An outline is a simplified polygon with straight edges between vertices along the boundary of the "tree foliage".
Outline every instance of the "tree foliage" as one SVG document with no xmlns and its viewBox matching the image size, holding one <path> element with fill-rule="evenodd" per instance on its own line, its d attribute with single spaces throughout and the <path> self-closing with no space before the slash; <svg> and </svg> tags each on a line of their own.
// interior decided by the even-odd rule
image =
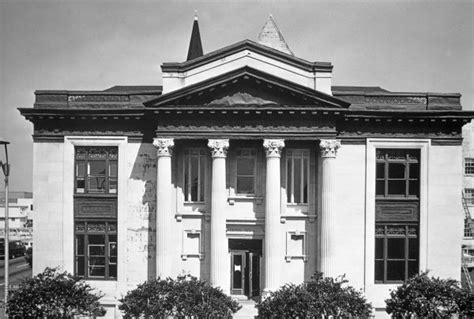
<svg viewBox="0 0 474 319">
<path fill-rule="evenodd" d="M 106 311 L 99 303 L 99 299 L 103 296 L 92 291 L 95 290 L 86 283 L 78 278 L 66 272 L 60 272 L 55 268 L 46 268 L 43 272 L 31 278 L 24 279 L 19 285 L 19 289 L 15 290 L 10 293 L 7 305 L 6 310 L 10 318 L 72 318 L 77 315 L 90 316 L 103 316 Z"/>
<path fill-rule="evenodd" d="M 120 300 L 121 304 L 118 308 L 124 312 L 124 318 L 136 318 L 140 317 L 149 318 L 160 318 L 169 316 L 180 318 L 194 316 L 194 318 L 225 318 L 238 311 L 241 306 L 234 300 L 223 293 L 221 289 L 212 287 L 207 283 L 199 280 L 195 277 L 188 275 L 184 276 L 178 276 L 176 280 L 170 278 L 164 279 L 159 278 L 147 281 L 139 285 L 136 289 L 129 291 L 125 297 Z"/>
<path fill-rule="evenodd" d="M 450 279 L 443 279 L 431 277 L 431 279 L 426 272 L 413 277 L 409 279 L 395 290 L 390 293 L 391 298 L 386 300 L 386 312 L 396 318 L 410 318 L 413 316 L 416 318 L 450 318 L 452 314 L 463 315 L 467 315 L 471 308 L 470 295 L 468 290 L 460 287 L 457 281 Z"/>
<path fill-rule="evenodd" d="M 320 318 L 322 315 L 347 318 L 348 317 L 360 317 L 365 318 L 369 316 L 372 308 L 371 304 L 366 301 L 361 292 L 345 284 L 348 282 L 343 276 L 336 279 L 329 277 L 323 277 L 323 274 L 318 272 L 312 277 L 310 281 L 298 285 L 290 284 L 285 285 L 275 292 L 271 292 L 269 296 L 256 305 L 258 310 L 259 318 Z"/>
</svg>

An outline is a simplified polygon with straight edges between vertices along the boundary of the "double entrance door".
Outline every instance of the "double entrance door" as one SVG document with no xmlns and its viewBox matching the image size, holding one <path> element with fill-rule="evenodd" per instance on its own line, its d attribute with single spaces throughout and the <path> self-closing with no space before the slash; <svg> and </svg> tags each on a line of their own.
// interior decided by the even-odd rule
<svg viewBox="0 0 474 319">
<path fill-rule="evenodd" d="M 231 262 L 231 294 L 240 295 L 245 295 L 250 298 L 260 295 L 260 274 L 262 253 L 261 250 L 261 240 L 235 240 L 231 239 L 229 242 Z"/>
</svg>

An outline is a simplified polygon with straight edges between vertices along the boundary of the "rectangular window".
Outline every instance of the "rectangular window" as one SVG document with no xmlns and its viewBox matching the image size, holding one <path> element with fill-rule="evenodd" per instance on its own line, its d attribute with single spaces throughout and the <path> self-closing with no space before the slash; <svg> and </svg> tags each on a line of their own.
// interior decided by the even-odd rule
<svg viewBox="0 0 474 319">
<path fill-rule="evenodd" d="M 375 234 L 375 282 L 380 283 L 400 282 L 409 278 L 418 273 L 419 269 L 419 253 L 418 226 L 414 224 L 391 224 L 377 223 Z"/>
<path fill-rule="evenodd" d="M 206 153 L 204 149 L 190 149 L 184 151 L 184 181 L 183 185 L 184 185 L 183 191 L 184 191 L 185 202 L 204 202 L 205 190 L 205 179 L 206 157 Z"/>
<path fill-rule="evenodd" d="M 286 155 L 287 178 L 286 182 L 287 202 L 291 204 L 308 204 L 309 180 L 309 150 L 292 150 L 288 149 Z"/>
<path fill-rule="evenodd" d="M 465 158 L 464 163 L 464 170 L 465 168 L 464 174 L 469 175 L 470 175 L 474 174 L 474 158 Z"/>
<path fill-rule="evenodd" d="M 465 190 L 464 188 L 464 197 L 466 204 L 470 206 L 474 205 L 474 189 L 470 188 L 466 188 Z"/>
<path fill-rule="evenodd" d="M 238 150 L 236 158 L 237 168 L 237 181 L 236 190 L 237 194 L 255 194 L 255 186 L 256 164 L 256 150 Z"/>
<path fill-rule="evenodd" d="M 75 193 L 104 194 L 117 194 L 118 156 L 118 152 L 117 147 L 76 147 L 75 152 Z"/>
<path fill-rule="evenodd" d="M 375 268 L 374 278 L 376 283 L 400 283 L 418 273 L 419 269 L 419 205 L 420 183 L 420 149 L 376 149 L 376 200 L 375 233 Z"/>
<path fill-rule="evenodd" d="M 104 279 L 115 280 L 117 277 L 117 225 L 116 221 L 75 221 L 75 274 L 80 277 L 86 279 Z"/>
<path fill-rule="evenodd" d="M 417 198 L 419 195 L 420 160 L 420 154 L 419 150 L 391 149 L 377 149 L 376 154 L 376 197 L 408 197 Z"/>
</svg>

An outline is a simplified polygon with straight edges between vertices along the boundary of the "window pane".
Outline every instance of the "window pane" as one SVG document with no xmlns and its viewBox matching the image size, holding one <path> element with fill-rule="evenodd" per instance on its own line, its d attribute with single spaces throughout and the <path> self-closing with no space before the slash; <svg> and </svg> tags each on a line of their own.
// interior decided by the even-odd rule
<svg viewBox="0 0 474 319">
<path fill-rule="evenodd" d="M 115 243 L 109 243 L 109 256 L 117 256 L 117 244 Z"/>
<path fill-rule="evenodd" d="M 292 197 L 291 199 L 292 193 L 292 171 L 292 160 L 290 157 L 287 162 L 287 202 L 290 203 L 292 202 Z"/>
<path fill-rule="evenodd" d="M 387 261 L 387 280 L 392 281 L 403 281 L 405 278 L 405 261 Z"/>
<path fill-rule="evenodd" d="M 377 180 L 376 183 L 376 195 L 385 195 L 385 180 Z"/>
<path fill-rule="evenodd" d="M 384 279 L 384 261 L 375 261 L 375 280 L 378 281 L 383 281 Z"/>
<path fill-rule="evenodd" d="M 416 238 L 410 238 L 409 241 L 409 254 L 408 258 L 411 259 L 418 259 L 419 253 L 419 248 L 418 239 Z"/>
<path fill-rule="evenodd" d="M 205 162 L 203 157 L 201 157 L 200 160 L 200 187 L 199 201 L 204 201 L 205 187 L 205 182 L 204 184 L 205 178 Z"/>
<path fill-rule="evenodd" d="M 90 177 L 89 180 L 89 191 L 101 192 L 105 192 L 105 177 Z"/>
<path fill-rule="evenodd" d="M 83 277 L 85 274 L 85 267 L 84 263 L 85 257 L 81 256 L 77 257 L 76 258 L 76 274 L 79 276 Z"/>
<path fill-rule="evenodd" d="M 105 246 L 103 245 L 89 245 L 89 256 L 104 256 L 105 254 Z"/>
<path fill-rule="evenodd" d="M 383 247 L 384 239 L 382 238 L 376 238 L 375 243 L 375 258 L 378 259 L 382 259 L 384 258 L 383 253 Z"/>
<path fill-rule="evenodd" d="M 389 178 L 405 178 L 405 164 L 403 163 L 389 163 L 388 170 Z"/>
<path fill-rule="evenodd" d="M 255 162 L 253 158 L 238 158 L 237 161 L 237 175 L 254 175 L 254 166 Z"/>
<path fill-rule="evenodd" d="M 86 174 L 86 166 L 84 161 L 78 161 L 76 164 L 76 176 L 80 177 L 84 177 Z"/>
<path fill-rule="evenodd" d="M 195 156 L 190 158 L 191 172 L 191 201 L 197 201 L 198 199 L 198 168 L 198 161 L 199 161 L 198 157 L 195 157 Z"/>
<path fill-rule="evenodd" d="M 109 277 L 116 278 L 117 276 L 117 265 L 109 265 Z"/>
<path fill-rule="evenodd" d="M 392 259 L 404 259 L 405 257 L 405 239 L 403 238 L 387 238 L 387 258 Z"/>
<path fill-rule="evenodd" d="M 79 255 L 84 255 L 84 235 L 76 235 L 76 254 Z"/>
<path fill-rule="evenodd" d="M 385 163 L 377 163 L 376 166 L 376 178 L 384 178 L 385 176 Z"/>
<path fill-rule="evenodd" d="M 104 161 L 90 161 L 89 164 L 89 170 L 90 168 L 89 174 L 92 175 L 96 176 L 99 175 L 105 176 L 106 172 L 106 162 Z"/>
<path fill-rule="evenodd" d="M 117 162 L 113 161 L 110 161 L 109 166 L 109 177 L 117 177 Z"/>
<path fill-rule="evenodd" d="M 241 289 L 242 287 L 242 272 L 243 268 L 242 261 L 242 255 L 234 255 L 233 262 L 233 288 L 236 289 Z"/>
<path fill-rule="evenodd" d="M 389 180 L 388 183 L 388 194 L 391 195 L 405 195 L 406 189 L 406 181 L 404 180 Z"/>
<path fill-rule="evenodd" d="M 295 203 L 301 203 L 301 162 L 300 158 L 295 158 L 293 159 L 294 167 L 294 177 L 293 175 L 294 181 L 294 199 Z"/>
<path fill-rule="evenodd" d="M 418 261 L 409 261 L 408 264 L 408 276 L 409 278 L 412 277 L 418 273 L 419 269 Z"/>
<path fill-rule="evenodd" d="M 117 191 L 117 181 L 114 177 L 114 179 L 109 179 L 109 193 L 116 193 Z"/>
<path fill-rule="evenodd" d="M 238 177 L 237 180 L 237 193 L 242 194 L 253 194 L 254 192 L 254 178 L 252 177 Z"/>
<path fill-rule="evenodd" d="M 92 266 L 105 266 L 105 257 L 89 257 L 89 265 Z"/>
<path fill-rule="evenodd" d="M 88 238 L 89 244 L 105 244 L 105 236 L 103 235 L 89 235 Z"/>
<path fill-rule="evenodd" d="M 98 266 L 92 265 L 94 266 L 89 266 L 89 277 L 104 277 L 105 275 L 105 266 Z"/>
<path fill-rule="evenodd" d="M 77 179 L 76 182 L 76 192 L 79 193 L 84 193 L 85 191 L 85 180 L 83 179 Z"/>
<path fill-rule="evenodd" d="M 419 170 L 419 164 L 417 163 L 410 163 L 409 166 L 409 177 L 412 178 L 419 178 L 420 173 Z"/>
<path fill-rule="evenodd" d="M 304 158 L 303 175 L 303 203 L 308 203 L 308 176 L 309 166 L 309 162 L 308 158 Z"/>
<path fill-rule="evenodd" d="M 411 180 L 413 181 L 409 181 L 409 195 L 418 196 L 419 196 L 419 181 L 417 180 Z"/>
</svg>

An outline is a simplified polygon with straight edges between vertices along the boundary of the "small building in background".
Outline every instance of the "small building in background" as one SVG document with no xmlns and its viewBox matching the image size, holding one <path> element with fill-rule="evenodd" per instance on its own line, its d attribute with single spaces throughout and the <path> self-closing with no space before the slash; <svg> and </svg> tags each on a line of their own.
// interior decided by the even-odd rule
<svg viewBox="0 0 474 319">
<path fill-rule="evenodd" d="M 10 241 L 22 241 L 27 246 L 31 246 L 32 242 L 33 226 L 33 195 L 31 192 L 13 191 L 9 191 L 9 219 Z M 5 234 L 5 193 L 0 191 L 0 238 L 4 238 Z"/>
</svg>

